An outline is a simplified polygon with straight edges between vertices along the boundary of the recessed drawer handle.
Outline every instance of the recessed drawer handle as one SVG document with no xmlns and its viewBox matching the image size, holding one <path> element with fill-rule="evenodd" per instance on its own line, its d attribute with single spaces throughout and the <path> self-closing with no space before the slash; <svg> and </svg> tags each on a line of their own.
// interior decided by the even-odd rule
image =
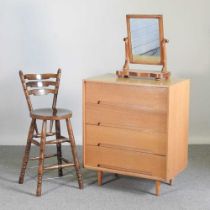
<svg viewBox="0 0 210 210">
<path fill-rule="evenodd" d="M 100 104 L 102 102 L 99 100 L 98 99 L 97 104 Z"/>
<path fill-rule="evenodd" d="M 102 123 L 98 122 L 97 125 L 100 126 L 101 124 Z"/>
<path fill-rule="evenodd" d="M 108 169 L 122 171 L 127 172 L 131 172 L 141 174 L 148 175 L 152 176 L 152 172 L 144 170 L 133 169 L 129 169 L 116 166 L 114 166 L 103 164 L 97 164 L 97 167 L 107 168 Z"/>
<path fill-rule="evenodd" d="M 101 143 L 97 143 L 98 148 L 99 147 L 103 147 L 117 149 L 132 151 L 144 153 L 151 154 L 152 154 L 154 153 L 150 150 L 142 149 L 134 147 L 124 146 L 120 145 L 108 144 Z"/>
</svg>

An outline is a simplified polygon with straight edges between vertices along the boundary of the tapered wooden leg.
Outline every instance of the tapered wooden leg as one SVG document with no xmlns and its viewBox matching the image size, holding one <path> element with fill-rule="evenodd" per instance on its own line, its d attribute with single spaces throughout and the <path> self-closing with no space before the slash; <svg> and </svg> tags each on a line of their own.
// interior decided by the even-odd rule
<svg viewBox="0 0 210 210">
<path fill-rule="evenodd" d="M 168 180 L 170 181 L 165 181 L 161 182 L 164 183 L 168 185 L 172 185 L 173 183 L 173 179 Z"/>
<path fill-rule="evenodd" d="M 57 149 L 57 155 L 58 165 L 61 165 L 62 163 L 62 152 L 61 143 L 57 143 L 56 145 Z M 56 139 L 60 138 L 61 134 L 60 127 L 60 121 L 58 120 L 57 119 L 55 123 L 56 131 Z M 59 168 L 58 171 L 58 176 L 63 176 L 63 172 L 62 168 Z"/>
<path fill-rule="evenodd" d="M 98 185 L 101 186 L 102 185 L 103 177 L 103 171 L 99 171 L 97 172 L 98 180 Z"/>
<path fill-rule="evenodd" d="M 156 195 L 159 196 L 160 194 L 160 186 L 161 182 L 160 181 L 156 181 L 156 187 L 155 185 L 156 191 Z"/>
<path fill-rule="evenodd" d="M 69 118 L 67 119 L 66 120 L 66 124 L 69 136 L 69 138 L 71 145 L 71 149 L 74 163 L 77 177 L 80 190 L 81 189 L 83 189 L 83 180 L 82 176 L 80 172 L 80 166 L 77 154 L 75 141 L 72 128 L 71 123 Z"/>
<path fill-rule="evenodd" d="M 31 140 L 33 136 L 33 134 L 35 127 L 36 120 L 32 119 L 31 122 L 31 123 L 28 134 L 27 143 L 25 149 L 25 151 L 22 162 L 22 165 L 19 178 L 19 184 L 22 184 L 24 181 L 24 177 L 26 168 L 28 163 L 30 151 L 31 145 Z"/>
<path fill-rule="evenodd" d="M 170 181 L 162 182 L 169 185 L 171 185 L 173 184 L 173 179 L 168 180 Z"/>
<path fill-rule="evenodd" d="M 45 145 L 46 141 L 46 134 L 47 122 L 45 119 L 42 124 L 41 138 L 40 147 L 39 162 L 38 169 L 37 186 L 36 196 L 41 196 L 42 186 L 42 180 L 44 164 Z"/>
</svg>

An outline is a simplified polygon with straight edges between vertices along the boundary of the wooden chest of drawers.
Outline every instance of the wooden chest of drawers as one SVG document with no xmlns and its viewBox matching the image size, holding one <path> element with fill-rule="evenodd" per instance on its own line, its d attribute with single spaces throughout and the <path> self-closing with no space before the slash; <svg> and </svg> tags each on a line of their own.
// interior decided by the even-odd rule
<svg viewBox="0 0 210 210">
<path fill-rule="evenodd" d="M 152 179 L 156 181 L 156 194 L 159 195 L 161 181 L 170 183 L 174 177 L 186 167 L 188 154 L 188 120 L 189 98 L 189 80 L 180 80 L 160 81 L 118 78 L 114 75 L 109 74 L 85 80 L 84 79 L 83 90 L 83 142 L 84 146 L 83 155 L 84 167 L 98 171 L 98 182 L 101 186 L 103 171 Z"/>
</svg>

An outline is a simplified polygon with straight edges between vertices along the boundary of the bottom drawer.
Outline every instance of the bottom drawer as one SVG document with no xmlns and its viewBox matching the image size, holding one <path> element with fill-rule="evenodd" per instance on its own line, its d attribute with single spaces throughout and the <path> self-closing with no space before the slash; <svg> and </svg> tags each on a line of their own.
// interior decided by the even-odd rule
<svg viewBox="0 0 210 210">
<path fill-rule="evenodd" d="M 99 167 L 116 170 L 121 171 L 131 172 L 145 175 L 152 176 L 164 179 L 165 178 L 166 170 L 166 160 L 165 156 L 155 155 L 151 154 L 143 153 L 136 151 L 125 150 L 114 148 L 102 146 L 97 146 L 87 145 L 85 149 L 85 166 Z"/>
</svg>

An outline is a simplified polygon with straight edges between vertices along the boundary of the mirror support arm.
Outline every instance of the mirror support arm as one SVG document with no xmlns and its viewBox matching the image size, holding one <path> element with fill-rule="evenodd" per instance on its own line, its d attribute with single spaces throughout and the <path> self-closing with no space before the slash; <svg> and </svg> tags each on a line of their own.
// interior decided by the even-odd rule
<svg viewBox="0 0 210 210">
<path fill-rule="evenodd" d="M 161 45 L 162 43 L 163 57 L 163 65 L 162 72 L 164 73 L 168 72 L 167 69 L 167 59 L 166 44 L 170 41 L 167 39 L 163 39 Z"/>
<path fill-rule="evenodd" d="M 129 75 L 128 68 L 129 70 L 129 61 L 130 63 L 129 56 L 129 50 L 128 41 L 128 37 L 126 37 L 122 40 L 124 40 L 125 46 L 125 62 L 123 66 L 124 75 L 127 76 Z"/>
</svg>

